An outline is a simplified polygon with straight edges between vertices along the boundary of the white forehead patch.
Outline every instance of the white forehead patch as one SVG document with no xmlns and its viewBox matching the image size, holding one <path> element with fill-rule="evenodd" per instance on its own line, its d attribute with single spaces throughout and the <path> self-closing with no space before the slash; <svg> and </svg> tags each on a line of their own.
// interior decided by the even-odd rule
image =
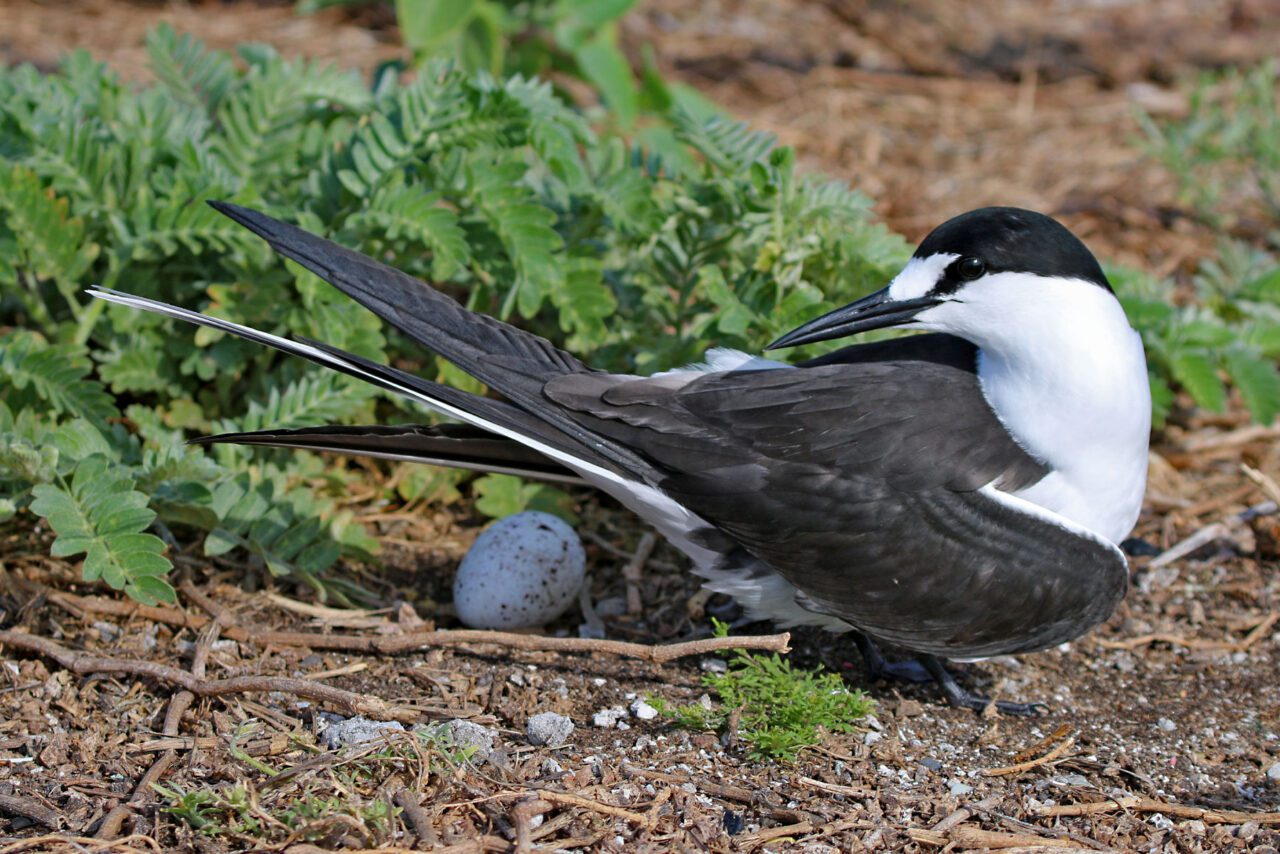
<svg viewBox="0 0 1280 854">
<path fill-rule="evenodd" d="M 942 277 L 947 266 L 960 255 L 953 253 L 939 253 L 923 258 L 912 258 L 902 270 L 892 281 L 889 286 L 889 297 L 895 301 L 914 299 L 922 297 L 932 290 Z"/>
</svg>

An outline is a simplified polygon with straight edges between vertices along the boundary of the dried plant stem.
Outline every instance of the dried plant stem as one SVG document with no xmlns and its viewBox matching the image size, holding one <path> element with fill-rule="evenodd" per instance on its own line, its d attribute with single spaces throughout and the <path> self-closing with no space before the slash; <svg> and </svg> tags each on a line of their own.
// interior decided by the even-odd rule
<svg viewBox="0 0 1280 854">
<path fill-rule="evenodd" d="M 1201 821 L 1211 824 L 1241 824 L 1247 822 L 1254 822 L 1260 825 L 1280 825 L 1280 812 L 1265 812 L 1254 813 L 1245 811 L 1209 809 L 1166 802 L 1139 796 L 1127 796 L 1099 802 L 1060 805 L 1037 808 L 1034 814 L 1045 817 L 1079 816 L 1123 810 L 1132 810 L 1136 812 L 1160 813 L 1170 816 Z"/>
<path fill-rule="evenodd" d="M 399 655 L 431 648 L 488 645 L 527 650 L 603 654 L 662 663 L 685 657 L 738 648 L 785 653 L 789 650 L 790 633 L 769 635 L 708 638 L 680 643 L 655 645 L 586 638 L 561 638 L 482 630 L 441 630 L 372 636 L 253 630 L 233 624 L 224 623 L 223 635 L 239 642 L 252 642 L 260 645 L 293 646 L 371 654 Z M 147 606 L 101 597 L 82 597 L 51 591 L 49 600 L 74 613 L 93 613 L 142 618 L 171 625 L 200 629 L 209 622 L 209 618 L 174 608 Z M 225 608 L 213 604 L 221 622 L 228 618 Z"/>
<path fill-rule="evenodd" d="M 105 673 L 139 676 L 180 687 L 197 696 L 216 696 L 254 692 L 281 692 L 315 701 L 332 703 L 351 715 L 363 715 L 374 719 L 413 722 L 420 718 L 421 710 L 389 703 L 378 698 L 347 691 L 305 679 L 278 677 L 237 677 L 211 680 L 198 677 L 188 671 L 152 662 L 96 656 L 68 649 L 48 639 L 14 631 L 0 631 L 0 644 L 40 654 L 78 674 Z"/>
</svg>

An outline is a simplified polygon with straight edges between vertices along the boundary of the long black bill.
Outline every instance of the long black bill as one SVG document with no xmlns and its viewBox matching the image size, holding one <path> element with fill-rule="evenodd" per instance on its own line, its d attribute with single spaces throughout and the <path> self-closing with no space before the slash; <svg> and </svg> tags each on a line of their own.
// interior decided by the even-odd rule
<svg viewBox="0 0 1280 854">
<path fill-rule="evenodd" d="M 866 331 L 900 325 L 911 321 L 918 313 L 942 302 L 934 297 L 923 297 L 907 300 L 895 301 L 889 297 L 888 287 L 807 323 L 782 336 L 767 346 L 766 351 L 843 337 Z"/>
</svg>

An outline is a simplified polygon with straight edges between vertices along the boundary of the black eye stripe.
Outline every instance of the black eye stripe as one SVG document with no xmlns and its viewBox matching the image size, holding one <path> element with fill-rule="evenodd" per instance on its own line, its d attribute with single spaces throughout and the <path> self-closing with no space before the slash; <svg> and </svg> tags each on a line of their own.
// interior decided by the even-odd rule
<svg viewBox="0 0 1280 854">
<path fill-rule="evenodd" d="M 948 295 L 956 292 L 963 286 L 987 273 L 992 271 L 983 260 L 975 256 L 966 256 L 956 259 L 947 265 L 938 281 L 930 291 L 932 295 Z M 966 271 L 966 261 L 968 267 Z"/>
</svg>

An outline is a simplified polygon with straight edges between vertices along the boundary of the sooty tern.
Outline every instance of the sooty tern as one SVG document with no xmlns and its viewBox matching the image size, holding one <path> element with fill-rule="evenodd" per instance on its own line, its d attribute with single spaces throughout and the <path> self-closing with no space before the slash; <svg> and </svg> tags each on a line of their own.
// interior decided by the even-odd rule
<svg viewBox="0 0 1280 854">
<path fill-rule="evenodd" d="M 1150 405 L 1144 352 L 1095 258 L 1069 231 L 1048 216 L 1012 208 L 984 208 L 957 217 L 933 230 L 887 288 L 803 325 L 773 343 L 772 350 L 891 326 L 925 330 L 931 334 L 851 346 L 793 366 L 728 350 L 712 350 L 705 365 L 645 377 L 597 372 L 539 337 L 475 312 L 402 272 L 253 210 L 216 202 L 213 206 L 504 397 L 501 401 L 440 385 L 317 342 L 294 341 L 133 295 L 98 289 L 99 298 L 193 322 L 280 349 L 403 395 L 463 423 L 424 427 L 323 427 L 220 435 L 197 440 L 327 450 L 589 483 L 619 499 L 690 556 L 708 588 L 734 596 L 752 617 L 851 632 L 873 669 L 884 675 L 935 678 L 952 704 L 980 709 L 988 702 L 958 686 L 940 661 L 1041 650 L 1078 637 L 1109 616 L 1127 587 L 1127 561 L 1116 546 L 1137 520 L 1145 484 Z M 918 660 L 887 665 L 874 645 L 877 639 L 914 651 Z M 1001 702 L 1004 712 L 1029 713 L 1032 705 Z"/>
</svg>

